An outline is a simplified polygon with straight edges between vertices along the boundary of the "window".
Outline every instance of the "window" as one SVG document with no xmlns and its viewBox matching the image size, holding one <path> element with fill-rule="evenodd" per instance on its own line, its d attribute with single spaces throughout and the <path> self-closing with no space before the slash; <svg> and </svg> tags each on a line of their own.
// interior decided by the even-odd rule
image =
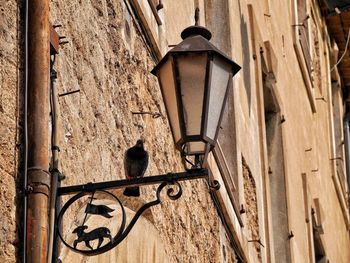
<svg viewBox="0 0 350 263">
<path fill-rule="evenodd" d="M 322 245 L 321 234 L 323 234 L 322 226 L 317 225 L 315 216 L 315 212 L 312 208 L 312 213 L 311 211 L 312 217 L 312 227 L 313 247 L 313 254 L 314 262 L 317 263 L 327 263 L 327 261 L 323 244 Z"/>
<path fill-rule="evenodd" d="M 346 196 L 347 188 L 347 184 L 345 168 L 345 163 L 344 146 L 343 141 L 344 141 L 342 120 L 344 115 L 343 108 L 342 90 L 339 85 L 335 84 L 332 87 L 332 100 L 333 122 L 333 131 L 335 151 L 335 156 L 331 159 L 335 162 L 336 168 L 336 173 L 343 191 L 343 195 Z"/>
<path fill-rule="evenodd" d="M 223 115 L 219 134 L 218 143 L 214 150 L 214 156 L 219 167 L 229 196 L 237 217 L 240 221 L 239 204 L 238 173 L 240 158 L 238 152 L 236 138 L 237 137 L 234 98 L 234 91 L 235 87 L 230 88 L 225 109 Z M 214 32 L 212 42 L 227 55 L 230 56 L 232 51 L 231 43 L 230 28 L 229 26 L 224 27 L 220 25 L 230 25 L 229 10 L 229 3 L 225 0 L 217 0 L 214 5 L 211 1 L 205 1 L 205 17 L 206 27 L 213 32 Z"/>
<path fill-rule="evenodd" d="M 158 10 L 162 8 L 163 6 L 161 2 L 161 0 L 148 0 L 148 2 L 151 8 L 153 14 L 156 20 L 158 25 L 162 25 L 162 22 L 158 14 Z"/>
<path fill-rule="evenodd" d="M 266 175 L 269 191 L 268 196 L 270 197 L 268 201 L 271 213 L 270 218 L 272 227 L 273 245 L 275 256 L 280 262 L 290 262 L 290 249 L 288 240 L 286 238 L 289 234 L 286 189 L 284 166 L 283 141 L 282 138 L 282 126 L 283 121 L 281 118 L 280 108 L 273 88 L 274 80 L 271 73 L 268 73 L 266 69 L 264 58 L 261 56 L 262 69 L 263 99 L 264 120 L 265 134 L 264 143 L 266 144 L 267 158 L 266 156 L 268 171 Z"/>
<path fill-rule="evenodd" d="M 298 21 L 297 19 L 298 24 L 296 25 L 298 30 L 299 39 L 302 50 L 306 64 L 307 68 L 309 74 L 311 74 L 311 56 L 310 47 L 309 26 L 309 18 L 310 18 L 307 11 L 307 1 L 305 0 L 297 0 L 297 13 Z"/>
<path fill-rule="evenodd" d="M 152 54 L 156 59 L 162 58 L 162 52 L 167 51 L 164 43 L 164 39 L 162 36 L 162 31 L 161 27 L 163 23 L 158 14 L 157 6 L 160 4 L 159 0 L 124 0 L 124 4 L 126 5 L 128 11 L 133 17 L 133 19 L 146 43 L 150 46 Z"/>
<path fill-rule="evenodd" d="M 234 202 L 237 208 L 239 199 L 238 194 L 238 177 L 236 172 L 238 168 L 237 161 L 237 151 L 236 138 L 237 134 L 236 129 L 236 121 L 234 109 L 233 98 L 233 89 L 230 89 L 228 98 L 221 125 L 221 130 L 219 134 L 219 138 L 218 147 L 214 148 L 214 153 L 217 161 L 222 170 L 222 174 L 226 177 L 227 186 Z"/>
<path fill-rule="evenodd" d="M 235 109 L 234 100 L 234 88 L 231 88 L 228 95 L 227 102 L 223 115 L 218 139 L 218 143 L 214 149 L 214 156 L 222 177 L 224 184 L 238 220 L 241 226 L 244 226 L 240 216 L 239 191 L 238 170 L 239 168 L 237 151 L 238 153 L 236 137 L 237 136 L 236 125 Z"/>
<path fill-rule="evenodd" d="M 307 174 L 303 173 L 302 176 L 303 193 L 304 205 L 305 221 L 307 225 L 307 237 L 309 257 L 309 262 L 320 263 L 327 263 L 329 262 L 326 257 L 326 255 L 321 236 L 324 232 L 322 224 L 321 211 L 321 205 L 318 198 L 312 199 L 308 183 Z"/>
<path fill-rule="evenodd" d="M 311 44 L 312 56 L 311 68 L 312 80 L 313 87 L 318 89 L 320 96 L 322 96 L 322 91 L 323 93 L 322 87 L 323 83 L 322 82 L 322 73 L 321 64 L 325 63 L 321 56 L 322 42 L 319 31 L 319 27 L 316 21 L 316 19 L 313 13 L 312 12 L 312 17 L 310 26 L 311 30 L 312 42 Z"/>
<path fill-rule="evenodd" d="M 315 98 L 312 80 L 312 72 L 313 68 L 312 59 L 312 50 L 314 43 L 311 43 L 310 39 L 311 31 L 310 18 L 309 7 L 308 5 L 309 1 L 305 0 L 294 0 L 293 20 L 292 25 L 294 29 L 293 36 L 294 47 L 297 57 L 305 85 L 311 108 L 313 112 L 316 112 Z"/>
</svg>

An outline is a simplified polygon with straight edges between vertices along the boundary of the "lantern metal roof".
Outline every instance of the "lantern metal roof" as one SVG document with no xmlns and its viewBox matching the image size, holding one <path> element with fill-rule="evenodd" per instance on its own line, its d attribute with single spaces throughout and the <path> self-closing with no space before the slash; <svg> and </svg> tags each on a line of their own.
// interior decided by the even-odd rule
<svg viewBox="0 0 350 263">
<path fill-rule="evenodd" d="M 191 52 L 212 52 L 223 58 L 227 62 L 232 65 L 233 74 L 237 73 L 240 69 L 242 68 L 238 65 L 209 41 L 211 38 L 211 34 L 209 30 L 204 27 L 200 26 L 190 26 L 184 30 L 181 34 L 183 41 L 176 46 L 170 50 L 168 52 L 155 67 L 151 72 L 154 76 L 163 63 L 168 60 L 169 55 L 176 53 Z"/>
</svg>

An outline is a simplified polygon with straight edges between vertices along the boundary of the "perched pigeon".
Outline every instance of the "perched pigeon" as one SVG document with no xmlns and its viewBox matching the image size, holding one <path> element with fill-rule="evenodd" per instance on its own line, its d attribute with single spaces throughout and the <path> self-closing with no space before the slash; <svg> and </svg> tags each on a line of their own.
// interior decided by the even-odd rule
<svg viewBox="0 0 350 263">
<path fill-rule="evenodd" d="M 148 161 L 149 157 L 148 152 L 144 150 L 144 141 L 140 139 L 140 140 L 137 141 L 136 145 L 130 148 L 125 152 L 124 163 L 125 174 L 127 179 L 129 179 L 143 177 L 148 165 Z M 138 186 L 134 187 L 127 187 L 124 191 L 124 195 L 127 196 L 136 196 L 134 197 L 140 196 L 140 191 Z"/>
</svg>

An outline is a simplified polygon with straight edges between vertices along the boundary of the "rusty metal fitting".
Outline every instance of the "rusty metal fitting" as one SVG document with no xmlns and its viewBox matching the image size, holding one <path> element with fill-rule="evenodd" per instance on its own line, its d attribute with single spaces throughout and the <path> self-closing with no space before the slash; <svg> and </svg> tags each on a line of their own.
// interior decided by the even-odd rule
<svg viewBox="0 0 350 263">
<path fill-rule="evenodd" d="M 28 185 L 37 184 L 39 184 L 46 185 L 49 189 L 51 181 L 51 176 L 49 172 L 49 171 L 46 170 L 41 168 L 42 167 L 31 167 L 27 169 L 28 175 Z"/>
<path fill-rule="evenodd" d="M 49 186 L 45 185 L 47 184 L 35 183 L 31 183 L 33 184 L 28 185 L 26 190 L 27 194 L 31 194 L 40 193 L 46 195 L 48 198 L 49 196 Z"/>
</svg>

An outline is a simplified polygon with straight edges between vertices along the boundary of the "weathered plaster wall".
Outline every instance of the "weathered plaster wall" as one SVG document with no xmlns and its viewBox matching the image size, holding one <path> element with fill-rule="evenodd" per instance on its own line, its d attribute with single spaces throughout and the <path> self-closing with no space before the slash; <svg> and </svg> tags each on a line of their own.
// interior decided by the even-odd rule
<svg viewBox="0 0 350 263">
<path fill-rule="evenodd" d="M 321 57 L 315 57 L 316 67 L 312 91 L 316 105 L 316 113 L 312 110 L 306 87 L 293 43 L 294 30 L 291 25 L 295 24 L 293 10 L 297 1 L 287 5 L 282 1 L 249 1 L 231 2 L 232 10 L 231 17 L 236 22 L 231 24 L 233 37 L 232 45 L 233 54 L 238 64 L 243 65 L 243 69 L 236 79 L 236 86 L 237 130 L 238 154 L 243 154 L 254 177 L 268 176 L 268 164 L 263 167 L 259 166 L 258 154 L 260 150 L 258 130 L 259 118 L 262 108 L 258 108 L 262 86 L 255 80 L 261 78 L 261 68 L 254 66 L 259 64 L 259 57 L 260 51 L 264 51 L 263 56 L 269 56 L 270 51 L 266 49 L 266 40 L 270 45 L 273 53 L 269 68 L 274 75 L 276 79 L 273 89 L 280 107 L 280 114 L 285 116 L 285 121 L 281 124 L 283 145 L 283 154 L 275 160 L 284 163 L 285 172 L 289 231 L 293 231 L 293 236 L 290 240 L 292 262 L 308 262 L 312 243 L 307 234 L 309 226 L 307 222 L 308 215 L 304 212 L 315 208 L 315 199 L 319 199 L 321 210 L 322 225 L 325 231 L 321 236 L 327 257 L 330 261 L 341 262 L 347 262 L 350 256 L 347 248 L 350 243 L 348 232 L 333 180 L 334 173 L 331 160 L 332 150 L 330 123 L 331 107 L 330 103 L 331 99 L 329 73 L 327 37 L 312 44 L 315 52 Z M 303 190 L 302 173 L 306 174 L 310 202 L 306 205 Z M 315 20 L 318 24 L 319 35 L 326 36 L 322 20 L 317 15 L 317 9 L 313 9 Z M 263 194 L 257 186 L 257 198 Z M 266 10 L 265 2 L 270 2 L 270 9 Z M 253 12 L 249 12 L 248 5 L 250 5 Z M 258 187 L 260 181 L 256 180 Z M 275 258 L 275 263 L 280 259 Z"/>
<path fill-rule="evenodd" d="M 161 11 L 164 13 L 164 17 L 165 25 L 164 23 L 165 31 L 165 37 L 169 45 L 176 45 L 182 41 L 180 35 L 183 29 L 190 25 L 194 25 L 194 20 L 195 4 L 196 0 L 192 1 L 182 1 L 180 6 L 179 2 L 168 0 L 163 1 L 164 5 L 164 10 Z M 205 23 L 203 17 L 203 12 L 201 12 L 200 17 L 201 23 Z"/>
</svg>

